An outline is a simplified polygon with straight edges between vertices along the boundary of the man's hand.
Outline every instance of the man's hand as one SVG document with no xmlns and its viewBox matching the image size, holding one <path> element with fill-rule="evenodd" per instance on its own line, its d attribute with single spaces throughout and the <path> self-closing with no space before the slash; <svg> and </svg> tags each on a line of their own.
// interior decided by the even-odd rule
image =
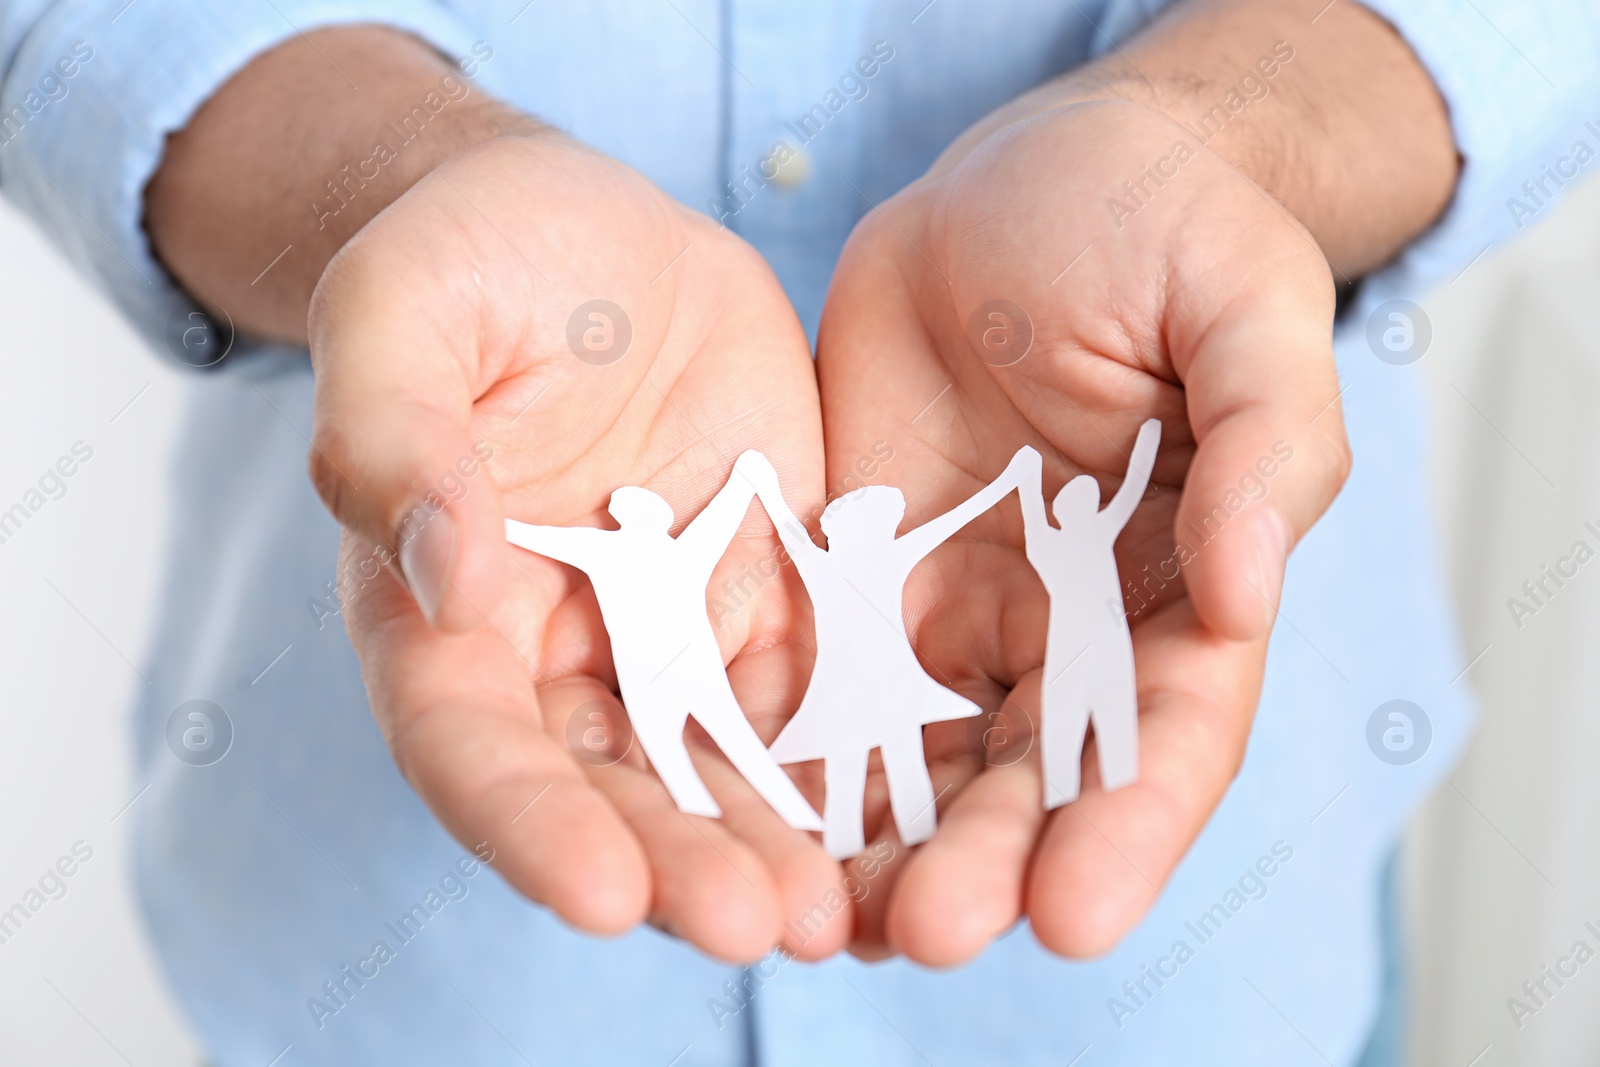
<svg viewBox="0 0 1600 1067">
<path fill-rule="evenodd" d="M 487 104 L 484 113 L 406 150 L 440 155 L 340 247 L 310 296 L 309 337 L 317 383 L 312 475 L 345 531 L 340 580 L 348 629 L 360 656 L 374 711 L 401 770 L 446 827 L 470 849 L 486 843 L 509 883 L 584 931 L 614 934 L 646 918 L 722 959 L 753 960 L 781 941 L 806 959 L 835 952 L 849 931 L 848 915 L 801 941 L 782 927 L 842 885 L 842 872 L 811 837 L 787 826 L 692 728 L 697 766 L 725 813 L 720 821 L 680 814 L 627 737 L 604 627 L 590 587 L 578 571 L 512 548 L 504 541 L 504 517 L 551 525 L 609 525 L 604 506 L 616 486 L 644 485 L 672 503 L 680 530 L 721 487 L 742 450 L 758 447 L 780 468 L 799 503 L 820 497 L 823 462 L 817 397 L 806 339 L 777 281 L 753 249 L 616 162 Z M 190 197 L 215 197 L 218 214 L 240 210 L 224 184 L 205 180 L 210 135 L 238 144 L 254 110 L 277 107 L 273 83 L 317 76 L 329 52 L 370 91 L 409 66 L 427 83 L 450 69 L 415 42 L 382 30 L 333 30 L 267 55 L 206 106 L 150 195 L 159 200 L 157 241 L 181 278 L 258 331 L 294 337 L 293 294 L 312 291 L 289 261 L 273 296 L 248 305 L 248 255 L 198 239 Z M 758 731 L 769 742 L 799 698 L 809 654 L 798 641 L 805 601 L 792 580 L 779 576 L 718 628 L 731 679 Z M 712 581 L 766 571 L 779 543 L 756 514 Z M 238 224 L 264 250 L 303 238 L 302 201 L 287 190 L 262 205 L 292 204 L 276 230 L 255 217 Z M 402 102 L 422 90 L 408 82 L 393 91 Z M 345 115 L 325 128 L 360 125 Z"/>
<path fill-rule="evenodd" d="M 1269 628 L 1290 543 L 1332 501 L 1346 466 L 1330 340 L 1334 287 L 1311 239 L 1230 166 L 1202 153 L 1120 232 L 1101 208 L 1105 190 L 1172 148 L 1182 132 L 1164 116 L 1135 104 L 1088 103 L 1038 115 L 980 144 L 959 168 L 901 194 L 855 233 L 836 277 L 819 342 L 829 461 L 843 468 L 877 434 L 895 442 L 897 481 L 913 503 L 909 523 L 973 491 L 1025 444 L 1045 455 L 1045 498 L 1080 472 L 1120 483 L 1139 424 L 1159 417 L 1167 438 L 1148 494 L 1118 543 L 1119 569 L 1133 587 L 1157 569 L 1150 606 L 1129 595 L 1142 715 L 1140 780 L 1110 795 L 1100 791 L 1091 743 L 1080 801 L 1046 814 L 1036 737 L 1047 606 L 1008 506 L 984 516 L 914 574 L 906 599 L 918 649 L 935 674 L 993 712 L 1007 696 L 1032 720 L 1035 750 L 1019 762 L 989 768 L 951 795 L 937 835 L 905 865 L 886 919 L 888 945 L 930 964 L 964 960 L 1026 913 L 1046 946 L 1073 956 L 1106 950 L 1148 906 L 1220 797 L 1240 761 L 1257 695 Z M 955 784 L 981 769 L 964 724 L 927 730 L 929 756 Z M 1285 443 L 1293 450 L 1263 500 L 1230 517 L 1223 500 Z M 987 363 L 981 338 L 996 301 L 1006 301 L 1001 328 L 1031 340 Z M 1195 550 L 1181 572 L 1172 564 L 1177 534 Z M 1216 537 L 1195 544 L 1206 522 Z"/>
<path fill-rule="evenodd" d="M 861 911 L 856 952 L 900 951 L 930 965 L 965 961 L 1025 915 L 1046 947 L 1073 957 L 1105 952 L 1144 914 L 1228 787 L 1244 753 L 1289 550 L 1333 500 L 1349 468 L 1331 346 L 1335 271 L 1366 269 L 1386 259 L 1442 208 L 1454 176 L 1448 129 L 1431 85 L 1390 29 L 1353 4 L 1326 13 L 1252 0 L 1186 4 L 1112 60 L 1020 98 L 961 137 L 923 179 L 867 215 L 849 242 L 834 278 L 818 342 L 829 471 L 838 477 L 873 439 L 892 441 L 911 526 L 978 488 L 1023 444 L 1044 453 L 1046 499 L 1075 474 L 1096 474 L 1107 492 L 1122 481 L 1140 422 L 1159 417 L 1164 439 L 1149 490 L 1116 546 L 1128 613 L 1137 661 L 1141 751 L 1138 782 L 1111 794 L 1100 789 L 1093 741 L 1087 746 L 1081 799 L 1054 812 L 1043 811 L 1037 731 L 1047 605 L 1008 504 L 977 521 L 915 572 L 905 600 L 911 632 L 930 673 L 982 704 L 1001 731 L 940 723 L 925 734 L 943 809 L 936 837 L 901 860 L 889 902 Z M 1185 125 L 1228 91 L 1284 33 L 1296 38 L 1298 67 L 1278 70 L 1276 93 L 1208 143 Z M 1024 759 L 995 758 L 992 734 L 1032 749 Z M 884 826 L 879 782 L 868 817 Z M 1381 162 L 1362 156 L 1371 145 L 1391 153 Z M 1330 111 L 1313 122 L 1302 103 Z M 1394 158 L 1397 122 L 1406 148 Z"/>
<path fill-rule="evenodd" d="M 619 484 L 650 487 L 674 505 L 680 528 L 720 489 L 741 450 L 759 447 L 815 495 L 822 474 L 819 420 L 806 340 L 776 281 L 753 250 L 705 218 L 669 201 L 634 172 L 557 137 L 497 140 L 463 152 L 429 175 L 352 239 L 327 270 L 313 300 L 311 344 L 318 385 L 313 475 L 347 528 L 344 575 L 406 524 L 408 512 L 481 441 L 493 448 L 488 473 L 420 526 L 398 553 L 423 542 L 436 557 L 419 572 L 443 576 L 439 615 L 454 611 L 446 632 L 430 625 L 404 587 L 386 572 L 357 588 L 346 614 L 378 718 L 406 777 L 462 842 L 493 844 L 499 869 L 516 887 L 586 930 L 619 931 L 651 913 L 662 926 L 723 959 L 754 959 L 780 940 L 780 925 L 808 910 L 841 876 L 808 835 L 789 828 L 708 745 L 696 746 L 701 771 L 726 815 L 720 821 L 679 814 L 635 747 L 616 764 L 577 745 L 597 708 L 621 728 L 609 643 L 590 585 L 579 572 L 505 546 L 502 517 L 550 525 L 609 525 L 603 506 Z M 770 742 L 804 682 L 805 645 L 795 643 L 804 601 L 777 582 L 720 628 L 732 680 L 757 728 Z M 771 532 L 734 539 L 711 587 L 779 552 Z M 830 951 L 825 939 L 789 947 L 809 955 Z M 599 298 L 611 306 L 574 312 Z"/>
</svg>

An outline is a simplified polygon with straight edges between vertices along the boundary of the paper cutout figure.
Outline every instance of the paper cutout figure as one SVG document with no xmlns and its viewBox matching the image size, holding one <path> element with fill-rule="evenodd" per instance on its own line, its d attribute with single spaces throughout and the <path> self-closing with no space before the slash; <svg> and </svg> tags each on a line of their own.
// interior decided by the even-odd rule
<svg viewBox="0 0 1600 1067">
<path fill-rule="evenodd" d="M 621 529 L 535 526 L 507 519 L 506 538 L 518 546 L 584 570 L 590 577 L 610 639 L 624 706 L 641 746 L 679 809 L 687 813 L 715 817 L 722 813 L 690 760 L 682 734 L 688 717 L 700 723 L 743 776 L 792 827 L 822 830 L 822 820 L 767 750 L 745 716 L 731 688 L 706 608 L 706 590 L 713 570 L 743 520 L 753 495 L 743 471 L 758 454 L 744 453 L 726 485 L 675 539 L 670 533 L 675 513 L 661 496 L 640 487 L 623 487 L 613 492 L 608 509 Z"/>
<path fill-rule="evenodd" d="M 1045 515 L 1042 487 L 1042 459 L 1033 448 L 1023 448 L 1017 457 L 1026 457 L 1029 477 L 1019 486 L 1028 558 L 1046 587 L 1050 608 L 1041 693 L 1045 807 L 1050 810 L 1077 799 L 1080 791 L 1081 761 L 1087 724 L 1094 724 L 1102 786 L 1109 791 L 1131 783 L 1137 775 L 1138 753 L 1137 701 L 1133 651 L 1113 545 L 1147 488 L 1160 438 L 1160 421 L 1151 419 L 1141 425 L 1124 482 L 1104 510 L 1099 509 L 1099 487 L 1093 476 L 1081 475 L 1069 481 L 1055 497 L 1052 510 L 1060 528 L 1052 527 Z"/>
<path fill-rule="evenodd" d="M 1050 604 L 1041 693 L 1046 809 L 1057 808 L 1079 796 L 1082 752 L 1088 724 L 1094 724 L 1102 784 L 1109 791 L 1134 781 L 1138 766 L 1137 696 L 1131 638 L 1113 546 L 1148 485 L 1160 438 L 1159 420 L 1142 424 L 1124 482 L 1103 511 L 1095 478 L 1080 474 L 1058 491 L 1051 508 L 1059 529 L 1045 516 L 1041 456 L 1031 446 L 1020 449 L 1001 476 L 960 505 L 899 537 L 905 497 L 892 486 L 865 486 L 830 503 L 820 518 L 828 549 L 818 547 L 784 501 L 776 472 L 759 451 L 741 454 L 728 482 L 678 537 L 672 537 L 673 510 L 659 495 L 637 487 L 618 488 L 608 506 L 619 530 L 534 526 L 507 519 L 507 538 L 519 546 L 585 570 L 590 576 L 611 641 L 623 701 L 640 744 L 681 811 L 715 817 L 722 813 L 691 763 L 682 735 L 689 716 L 701 723 L 738 770 L 792 827 L 823 831 L 825 848 L 838 859 L 857 855 L 864 846 L 863 806 L 868 759 L 874 747 L 881 752 L 899 837 L 909 846 L 929 839 L 938 819 L 921 733 L 926 724 L 977 715 L 980 707 L 928 676 L 915 656 L 903 623 L 903 588 L 918 561 L 1015 488 L 1023 513 L 1027 557 L 1044 583 Z M 815 612 L 817 654 L 812 677 L 798 710 L 768 751 L 762 747 L 732 692 L 703 600 L 710 576 L 746 513 L 751 495 L 759 496 L 807 587 Z M 825 760 L 825 818 L 820 818 L 778 764 Z"/>
<path fill-rule="evenodd" d="M 935 795 L 925 758 L 922 731 L 925 724 L 977 715 L 981 708 L 928 676 L 915 656 L 903 623 L 903 589 L 913 567 L 932 550 L 1012 490 L 1016 483 L 1017 461 L 994 482 L 952 510 L 896 538 L 905 507 L 904 495 L 892 486 L 867 486 L 830 502 L 820 518 L 829 548 L 817 547 L 784 501 L 775 472 L 762 456 L 750 471 L 757 490 L 804 582 L 814 608 L 817 652 L 811 680 L 798 710 L 770 748 L 780 764 L 825 759 L 824 847 L 835 858 L 853 857 L 864 849 L 863 803 L 870 751 L 880 749 L 899 838 L 908 846 L 929 839 L 936 826 Z"/>
</svg>

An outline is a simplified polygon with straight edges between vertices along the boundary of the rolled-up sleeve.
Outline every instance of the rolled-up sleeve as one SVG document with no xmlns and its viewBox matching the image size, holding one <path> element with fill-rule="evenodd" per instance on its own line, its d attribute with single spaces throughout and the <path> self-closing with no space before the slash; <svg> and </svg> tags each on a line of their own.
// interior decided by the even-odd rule
<svg viewBox="0 0 1600 1067">
<path fill-rule="evenodd" d="M 192 313 L 195 307 L 155 259 L 142 225 L 144 189 L 161 161 L 166 136 L 182 128 L 207 99 L 253 57 L 296 35 L 333 24 L 378 23 L 409 31 L 450 57 L 468 55 L 474 38 L 469 28 L 442 4 L 421 0 L 68 0 L 53 3 L 19 1 L 0 14 L 0 60 L 5 62 L 0 99 L 0 191 L 31 216 L 80 270 L 95 280 L 160 351 L 168 324 Z"/>
</svg>

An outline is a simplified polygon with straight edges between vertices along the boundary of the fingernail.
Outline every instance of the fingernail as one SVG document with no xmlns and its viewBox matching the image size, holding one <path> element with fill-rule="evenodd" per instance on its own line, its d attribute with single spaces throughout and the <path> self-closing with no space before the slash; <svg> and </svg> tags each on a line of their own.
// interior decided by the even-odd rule
<svg viewBox="0 0 1600 1067">
<path fill-rule="evenodd" d="M 1266 626 L 1270 627 L 1275 620 L 1290 543 L 1290 531 L 1287 523 L 1277 510 L 1269 506 L 1262 509 L 1254 519 L 1255 550 L 1254 585 L 1266 601 Z"/>
<path fill-rule="evenodd" d="M 411 592 L 430 625 L 434 624 L 445 590 L 456 545 L 456 525 L 448 509 L 433 514 L 399 550 L 401 568 Z"/>
</svg>

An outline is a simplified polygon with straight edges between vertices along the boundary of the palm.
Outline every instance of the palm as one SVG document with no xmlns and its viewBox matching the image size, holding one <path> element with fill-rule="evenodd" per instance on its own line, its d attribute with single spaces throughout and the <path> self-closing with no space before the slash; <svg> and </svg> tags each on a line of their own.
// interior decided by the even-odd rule
<svg viewBox="0 0 1600 1067">
<path fill-rule="evenodd" d="M 541 524 L 608 526 L 605 503 L 618 485 L 644 485 L 672 503 L 680 530 L 722 485 L 739 451 L 761 448 L 782 473 L 797 508 L 820 495 L 822 458 L 817 399 L 805 338 L 770 272 L 744 244 L 665 198 L 634 173 L 582 149 L 550 141 L 497 143 L 468 153 L 433 173 L 364 230 L 331 268 L 315 314 L 325 338 L 345 329 L 404 331 L 410 343 L 455 369 L 473 440 L 487 443 L 494 456 L 468 493 L 498 493 L 506 516 Z M 489 625 L 450 635 L 429 628 L 400 584 L 384 576 L 359 588 L 348 616 L 380 721 L 401 768 L 451 830 L 471 847 L 486 838 L 510 882 L 587 929 L 618 929 L 648 914 L 716 955 L 749 959 L 777 941 L 780 923 L 810 908 L 839 878 L 839 869 L 808 836 L 786 826 L 706 743 L 694 747 L 697 766 L 726 813 L 721 822 L 680 815 L 651 775 L 637 744 L 618 761 L 588 750 L 590 711 L 617 708 L 610 648 L 590 586 L 577 571 L 502 544 L 503 596 L 482 612 Z M 718 611 L 718 634 L 736 691 L 762 738 L 770 743 L 803 685 L 807 645 L 796 641 L 805 604 L 788 577 L 764 578 L 779 547 L 763 517 L 753 510 L 711 581 L 714 594 L 728 579 L 739 588 L 732 612 Z M 579 318 L 580 357 L 568 341 L 573 310 L 599 297 L 622 309 Z M 816 956 L 837 947 L 831 930 L 799 949 Z M 346 561 L 356 563 L 368 550 L 347 537 Z"/>
<path fill-rule="evenodd" d="M 1105 193 L 1174 143 L 1168 123 L 1094 108 L 1053 113 L 990 137 L 964 161 L 914 185 L 863 221 L 841 260 L 819 338 L 819 364 L 830 475 L 847 470 L 879 438 L 892 442 L 896 461 L 886 477 L 908 494 L 908 527 L 948 507 L 1000 472 L 1022 444 L 1043 452 L 1047 495 L 1077 473 L 1094 474 L 1107 492 L 1121 482 L 1137 427 L 1147 417 L 1163 421 L 1163 442 L 1150 489 L 1116 545 L 1121 575 L 1136 582 L 1173 556 L 1175 520 L 1196 440 L 1188 419 L 1203 420 L 1218 386 L 1204 350 L 1208 331 L 1224 333 L 1273 278 L 1326 289 L 1326 271 L 1313 245 L 1230 168 L 1202 155 L 1119 231 L 1111 225 Z M 1110 794 L 1099 789 L 1092 740 L 1086 750 L 1083 795 L 1075 804 L 1045 813 L 1037 750 L 1017 762 L 978 751 L 981 729 L 958 723 L 929 727 L 925 741 L 942 801 L 940 833 L 902 865 L 888 905 L 857 933 L 865 950 L 884 942 L 928 963 L 965 959 L 1025 914 L 1049 946 L 1073 954 L 1103 951 L 1146 909 L 1215 804 L 1239 762 L 1260 683 L 1266 641 L 1228 641 L 1202 622 L 1182 579 L 1151 583 L 1152 604 L 1128 597 L 1138 674 L 1141 762 L 1139 782 Z M 906 595 L 907 622 L 929 672 L 994 712 L 1012 693 L 1011 744 L 1026 743 L 1025 715 L 1036 723 L 1047 601 L 1022 551 L 1018 508 L 1007 501 L 939 550 L 914 574 Z M 1030 330 L 1010 307 L 989 319 L 993 300 L 1024 308 L 1033 339 L 1024 356 L 1016 347 Z M 988 349 L 980 335 L 989 324 L 1012 328 Z"/>
</svg>

